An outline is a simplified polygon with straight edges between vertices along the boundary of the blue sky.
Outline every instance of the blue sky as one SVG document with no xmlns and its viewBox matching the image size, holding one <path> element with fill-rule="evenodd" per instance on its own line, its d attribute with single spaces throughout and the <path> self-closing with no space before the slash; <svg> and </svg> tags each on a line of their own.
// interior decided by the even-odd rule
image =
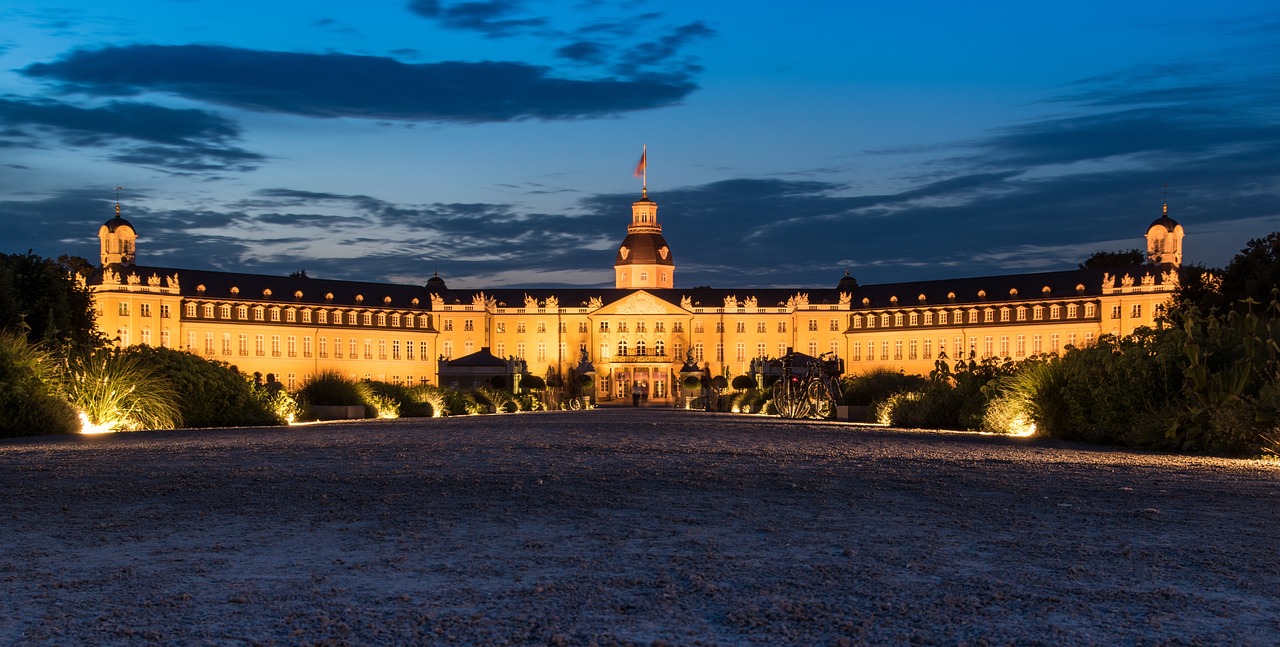
<svg viewBox="0 0 1280 647">
<path fill-rule="evenodd" d="M 1171 215 L 1188 229 L 1187 260 L 1221 266 L 1250 239 L 1280 229 L 1280 15 L 1273 2 L 896 3 L 435 0 L 294 3 L 187 0 L 122 0 L 114 3 L 0 2 L 0 209 L 9 234 L 1 251 L 97 256 L 96 226 L 111 216 L 117 184 L 125 214 L 139 230 L 140 263 L 197 268 L 418 283 L 437 271 L 454 287 L 610 285 L 613 251 L 621 241 L 640 183 L 631 174 L 643 144 L 649 145 L 649 185 L 677 265 L 676 286 L 828 286 L 847 271 L 867 283 L 1073 268 L 1093 251 L 1138 247 L 1146 225 L 1158 216 L 1166 182 Z"/>
</svg>

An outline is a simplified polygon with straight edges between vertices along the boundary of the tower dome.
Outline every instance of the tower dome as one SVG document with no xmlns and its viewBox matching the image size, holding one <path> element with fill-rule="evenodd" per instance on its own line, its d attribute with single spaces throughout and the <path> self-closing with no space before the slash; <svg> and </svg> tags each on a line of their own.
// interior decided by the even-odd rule
<svg viewBox="0 0 1280 647">
<path fill-rule="evenodd" d="M 120 205 L 118 200 L 115 207 L 115 216 L 101 226 L 98 235 L 100 242 L 100 261 L 102 266 L 116 265 L 133 266 L 136 260 L 136 231 L 129 221 L 121 217 Z"/>
<path fill-rule="evenodd" d="M 1155 220 L 1150 224 L 1146 233 L 1148 262 L 1157 265 L 1168 265 L 1180 266 L 1182 258 L 1182 244 L 1185 233 L 1183 228 L 1179 223 L 1168 216 L 1168 206 L 1165 202 L 1161 217 Z"/>
<path fill-rule="evenodd" d="M 671 251 L 661 232 L 661 226 L 657 221 L 657 204 L 647 197 L 647 186 L 642 192 L 641 199 L 632 204 L 632 220 L 627 229 L 628 233 L 618 250 L 615 262 L 615 287 L 621 289 L 650 288 L 672 288 L 674 283 L 674 263 Z"/>
</svg>

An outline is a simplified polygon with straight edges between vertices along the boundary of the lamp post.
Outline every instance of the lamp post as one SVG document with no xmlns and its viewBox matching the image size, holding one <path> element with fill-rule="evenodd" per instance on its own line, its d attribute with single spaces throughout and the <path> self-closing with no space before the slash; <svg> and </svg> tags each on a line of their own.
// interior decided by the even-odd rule
<svg viewBox="0 0 1280 647">
<path fill-rule="evenodd" d="M 595 402 L 594 397 L 595 392 L 594 383 L 594 376 L 596 372 L 586 353 L 583 352 L 579 363 L 575 369 L 576 376 L 587 376 L 590 380 L 590 384 L 582 384 L 584 394 L 594 407 Z M 587 391 L 588 387 L 590 390 L 589 394 Z"/>
<path fill-rule="evenodd" d="M 688 408 L 687 399 L 685 381 L 689 378 L 701 374 L 701 370 L 693 359 L 693 351 L 691 350 L 686 353 L 686 359 L 679 372 L 681 379 L 681 396 L 687 400 L 683 408 Z"/>
</svg>

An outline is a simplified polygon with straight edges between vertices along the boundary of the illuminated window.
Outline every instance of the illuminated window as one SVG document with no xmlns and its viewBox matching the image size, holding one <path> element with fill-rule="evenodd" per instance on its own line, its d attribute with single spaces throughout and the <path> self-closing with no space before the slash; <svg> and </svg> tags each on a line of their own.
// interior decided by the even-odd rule
<svg viewBox="0 0 1280 647">
<path fill-rule="evenodd" d="M 1141 304 L 1133 304 L 1131 308 L 1131 318 L 1141 318 Z"/>
<path fill-rule="evenodd" d="M 745 342 L 737 342 L 736 347 L 736 361 L 744 361 L 746 358 L 746 346 Z"/>
<path fill-rule="evenodd" d="M 638 340 L 635 346 L 635 355 L 640 356 L 644 356 L 647 354 L 646 343 L 642 340 Z"/>
<path fill-rule="evenodd" d="M 453 331 L 453 323 L 451 319 L 444 319 L 443 322 L 443 330 L 447 332 Z"/>
<path fill-rule="evenodd" d="M 1033 320 L 1043 320 L 1044 316 L 1044 310 L 1043 306 L 1035 306 L 1033 310 Z"/>
<path fill-rule="evenodd" d="M 1000 338 L 1000 357 L 1009 357 L 1009 337 L 1006 335 L 1002 335 Z M 987 337 L 988 343 L 989 343 L 991 337 Z M 989 352 L 987 356 L 990 356 Z"/>
<path fill-rule="evenodd" d="M 899 327 L 903 325 L 904 318 L 902 313 L 894 313 L 894 325 Z"/>
<path fill-rule="evenodd" d="M 378 359 L 383 360 L 387 360 L 387 343 L 385 339 L 378 339 Z"/>
<path fill-rule="evenodd" d="M 289 357 L 297 357 L 297 349 L 296 336 L 291 335 L 287 337 L 286 344 L 286 352 Z"/>
<path fill-rule="evenodd" d="M 352 326 L 357 325 L 358 318 L 358 314 L 355 312 L 347 312 L 347 324 Z"/>
<path fill-rule="evenodd" d="M 678 333 L 683 333 L 684 329 L 683 322 L 679 321 L 673 322 L 673 332 Z"/>
<path fill-rule="evenodd" d="M 474 331 L 474 321 L 470 319 L 467 319 L 463 321 L 464 325 L 463 330 L 466 331 Z"/>
<path fill-rule="evenodd" d="M 1067 307 L 1067 318 L 1076 318 L 1078 315 L 1078 306 L 1075 304 L 1069 304 Z"/>
<path fill-rule="evenodd" d="M 1052 320 L 1056 320 L 1061 318 L 1061 305 L 1052 305 L 1049 309 L 1049 318 Z"/>
<path fill-rule="evenodd" d="M 367 313 L 362 313 L 361 321 L 364 326 L 372 326 L 372 313 L 365 312 Z"/>
<path fill-rule="evenodd" d="M 546 325 L 545 321 L 538 321 L 537 324 L 536 331 L 539 333 L 546 333 Z"/>
<path fill-rule="evenodd" d="M 518 321 L 516 325 L 516 334 L 522 334 L 526 333 L 526 324 L 522 321 Z"/>
<path fill-rule="evenodd" d="M 208 318 L 213 318 L 214 314 L 214 306 L 211 304 L 206 304 L 203 308 L 203 317 Z M 123 314 L 127 314 L 127 310 L 126 312 Z"/>
<path fill-rule="evenodd" d="M 159 307 L 160 317 L 163 318 L 170 318 L 170 312 L 169 305 L 165 304 L 161 304 Z"/>
<path fill-rule="evenodd" d="M 922 350 L 922 359 L 931 359 L 931 339 L 923 339 Z"/>
<path fill-rule="evenodd" d="M 303 357 L 312 357 L 312 338 L 308 336 L 303 338 Z"/>
<path fill-rule="evenodd" d="M 1032 354 L 1038 354 L 1042 353 L 1042 335 L 1038 334 L 1033 336 L 1032 345 Z"/>
<path fill-rule="evenodd" d="M 757 321 L 757 333 L 766 333 L 766 321 Z"/>
<path fill-rule="evenodd" d="M 273 335 L 272 337 L 271 344 L 272 356 L 277 357 L 281 356 L 280 337 L 279 335 Z"/>
<path fill-rule="evenodd" d="M 387 315 L 384 313 L 378 313 L 377 318 L 377 325 L 380 327 L 385 327 L 387 324 Z"/>
<path fill-rule="evenodd" d="M 232 348 L 231 333 L 223 333 L 221 343 L 222 341 L 222 346 L 221 350 L 223 355 L 232 355 Z"/>
<path fill-rule="evenodd" d="M 605 321 L 599 321 L 599 332 L 609 332 L 610 330 L 609 326 L 609 322 Z"/>
<path fill-rule="evenodd" d="M 918 313 L 913 312 L 909 314 L 908 323 L 910 326 L 914 326 L 918 325 L 919 321 L 919 317 Z"/>
<path fill-rule="evenodd" d="M 536 353 L 537 361 L 542 362 L 546 361 L 546 344 L 541 342 L 537 344 L 537 355 Z"/>
<path fill-rule="evenodd" d="M 665 356 L 665 344 L 663 340 L 656 340 L 654 343 L 654 354 L 658 356 Z"/>
<path fill-rule="evenodd" d="M 120 302 L 118 308 L 118 312 L 119 316 L 129 316 L 129 303 L 125 302 Z M 206 310 L 210 313 L 205 316 L 212 317 L 212 306 L 206 306 Z"/>
<path fill-rule="evenodd" d="M 1027 315 L 1027 309 L 1024 307 L 1018 307 L 1016 311 L 1016 321 L 1026 321 Z"/>
<path fill-rule="evenodd" d="M 495 332 L 500 333 L 505 333 L 505 322 L 495 322 Z"/>
<path fill-rule="evenodd" d="M 256 334 L 255 337 L 255 354 L 258 356 L 265 356 L 265 338 L 263 334 Z"/>
<path fill-rule="evenodd" d="M 932 312 L 925 312 L 924 315 L 924 322 L 923 320 L 924 325 L 933 325 L 934 313 Z"/>
<path fill-rule="evenodd" d="M 265 308 L 259 306 L 254 308 L 254 320 L 259 321 L 263 321 L 265 318 Z"/>
<path fill-rule="evenodd" d="M 196 304 L 186 304 L 186 316 L 190 318 L 196 317 L 197 312 L 197 308 Z"/>
<path fill-rule="evenodd" d="M 829 331 L 839 331 L 839 318 L 832 318 L 829 322 Z"/>
<path fill-rule="evenodd" d="M 1016 357 L 1023 357 L 1026 353 L 1026 342 L 1025 335 L 1018 335 L 1016 339 L 1015 354 Z"/>
<path fill-rule="evenodd" d="M 620 340 L 617 345 L 617 356 L 628 356 L 628 343 L 624 340 Z"/>
</svg>

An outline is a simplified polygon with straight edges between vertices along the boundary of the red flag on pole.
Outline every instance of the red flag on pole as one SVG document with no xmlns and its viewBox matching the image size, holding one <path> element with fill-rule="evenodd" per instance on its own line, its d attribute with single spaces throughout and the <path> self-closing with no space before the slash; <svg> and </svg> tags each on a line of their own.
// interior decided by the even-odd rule
<svg viewBox="0 0 1280 647">
<path fill-rule="evenodd" d="M 646 170 L 646 166 L 647 148 L 643 153 L 635 169 L 634 174 L 635 177 L 643 177 Z"/>
</svg>

